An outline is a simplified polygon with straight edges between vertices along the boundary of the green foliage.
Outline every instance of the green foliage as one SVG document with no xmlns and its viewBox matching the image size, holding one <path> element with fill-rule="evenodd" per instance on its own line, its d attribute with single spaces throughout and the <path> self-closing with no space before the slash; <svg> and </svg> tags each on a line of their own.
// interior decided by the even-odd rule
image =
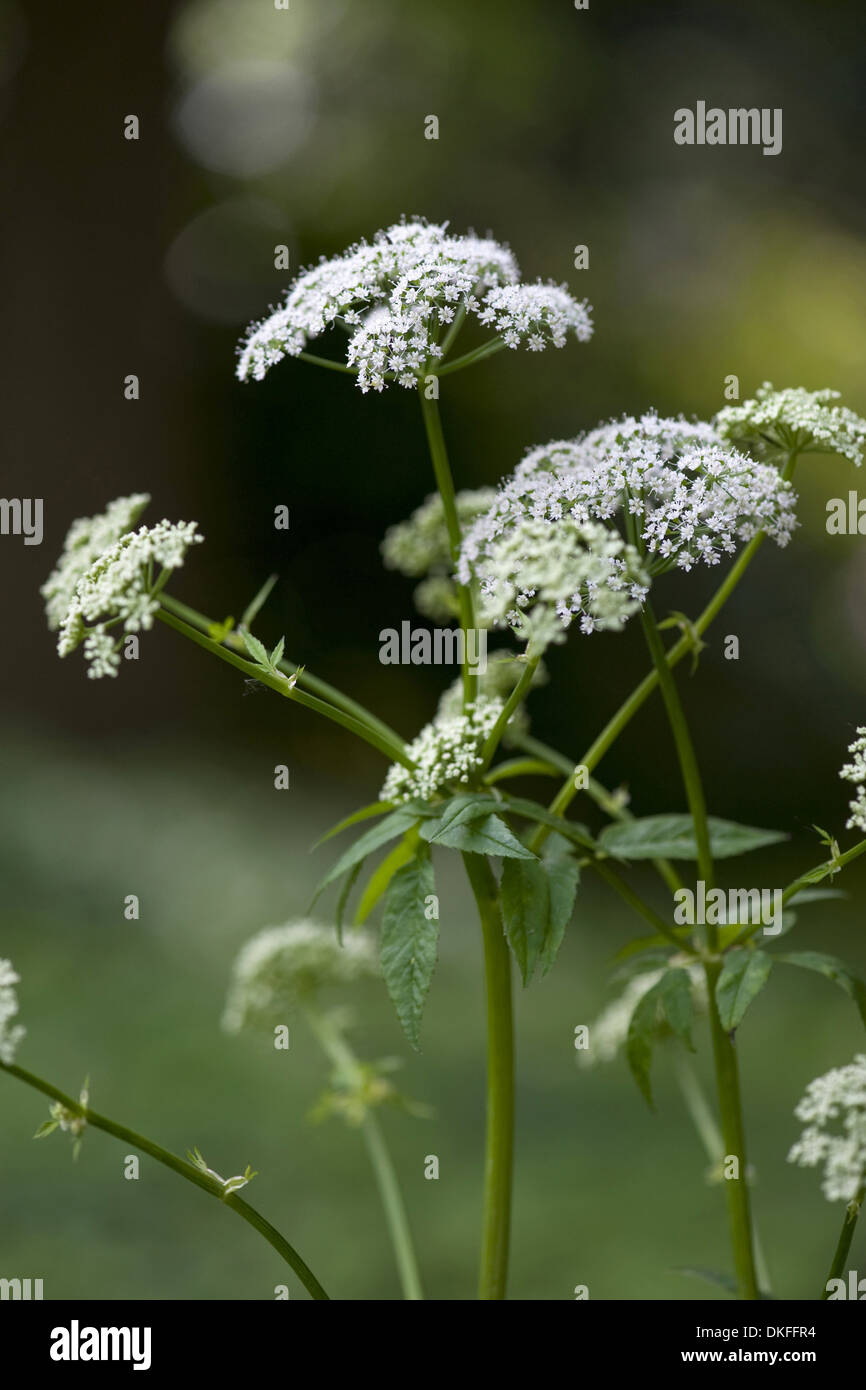
<svg viewBox="0 0 866 1390">
<path fill-rule="evenodd" d="M 658 981 L 642 996 L 636 1005 L 630 1020 L 626 1044 L 626 1056 L 634 1079 L 650 1107 L 654 1108 L 650 1075 L 653 1047 L 670 1030 L 692 1051 L 691 1030 L 694 1008 L 691 982 L 687 971 L 678 966 L 666 971 Z"/>
<path fill-rule="evenodd" d="M 716 983 L 715 994 L 720 1020 L 724 1028 L 730 1032 L 738 1027 L 748 1007 L 767 982 L 773 963 L 773 958 L 762 951 L 736 947 L 725 956 L 724 965 Z"/>
<path fill-rule="evenodd" d="M 506 859 L 503 864 L 500 892 L 505 932 L 521 973 L 524 985 L 528 984 L 539 964 L 544 974 L 552 967 L 573 909 L 579 876 L 579 867 L 575 861 L 564 856 L 545 861 L 525 861 L 517 859 Z"/>
<path fill-rule="evenodd" d="M 598 846 L 613 857 L 628 860 L 646 860 L 660 858 L 687 860 L 698 860 L 698 850 L 692 817 L 686 814 L 664 814 L 634 819 L 607 826 L 599 835 Z M 708 823 L 712 855 L 718 859 L 731 857 L 777 843 L 788 838 L 784 832 L 749 827 L 709 816 Z"/>
<path fill-rule="evenodd" d="M 811 951 L 801 951 L 774 955 L 773 959 L 821 974 L 842 988 L 856 1004 L 861 1019 L 866 1027 L 866 984 L 842 961 L 832 955 Z"/>
<path fill-rule="evenodd" d="M 421 1017 L 437 958 L 438 934 L 438 910 L 431 911 L 430 900 L 435 894 L 435 882 L 429 848 L 421 844 L 412 860 L 393 875 L 386 892 L 380 946 L 383 977 L 403 1029 L 413 1049 L 419 1047 Z"/>
</svg>

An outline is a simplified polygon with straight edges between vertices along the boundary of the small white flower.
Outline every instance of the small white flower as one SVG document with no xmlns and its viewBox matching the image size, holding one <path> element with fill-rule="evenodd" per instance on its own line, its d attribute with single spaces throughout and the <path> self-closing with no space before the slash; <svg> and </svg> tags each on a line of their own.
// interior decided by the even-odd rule
<svg viewBox="0 0 866 1390">
<path fill-rule="evenodd" d="M 222 1024 L 226 1031 L 235 1033 L 247 1026 L 272 1026 L 307 998 L 312 998 L 322 987 L 346 985 L 364 976 L 376 975 L 378 971 L 375 943 L 368 933 L 356 930 L 346 934 L 341 944 L 334 929 L 308 920 L 302 920 L 281 926 L 263 929 L 244 944 L 233 965 L 231 983 Z"/>
<path fill-rule="evenodd" d="M 860 467 L 866 442 L 866 421 L 848 408 L 830 403 L 839 399 L 840 393 L 830 388 L 814 391 L 794 387 L 776 391 L 770 383 L 764 383 L 756 392 L 755 398 L 721 409 L 715 417 L 715 426 L 724 437 L 745 443 L 759 455 L 770 455 L 783 451 L 836 453 Z"/>
<path fill-rule="evenodd" d="M 158 595 L 169 573 L 182 565 L 188 548 L 202 540 L 194 522 L 173 523 L 164 520 L 153 527 L 143 526 L 124 535 L 98 556 L 78 579 L 60 626 L 57 649 L 60 656 L 66 656 L 84 642 L 84 655 L 89 664 L 89 678 L 113 677 L 118 673 L 123 638 L 111 636 L 111 629 L 120 628 L 124 634 L 150 629 L 159 606 Z"/>
<path fill-rule="evenodd" d="M 11 1022 L 17 1014 L 19 1008 L 17 996 L 14 986 L 21 980 L 8 959 L 0 959 L 0 1059 L 9 1066 L 13 1063 L 16 1050 L 26 1031 L 23 1026 Z"/>
<path fill-rule="evenodd" d="M 498 650 L 488 655 L 486 669 L 474 674 L 476 696 L 504 702 L 511 694 L 525 667 L 517 654 L 506 650 Z M 463 708 L 463 681 L 459 676 L 441 695 L 437 709 L 437 717 L 445 719 L 461 716 Z M 510 717 L 502 741 L 504 746 L 509 746 L 513 735 L 528 732 L 531 723 L 525 704 L 521 704 Z M 530 690 L 546 683 L 549 676 L 544 662 L 539 662 L 532 677 Z"/>
<path fill-rule="evenodd" d="M 582 342 L 592 335 L 588 307 L 577 303 L 562 286 L 518 285 L 519 270 L 509 249 L 487 238 L 449 235 L 446 224 L 437 225 L 417 219 L 402 222 L 376 234 L 372 244 L 363 242 L 299 275 L 288 291 L 283 305 L 250 331 L 239 352 L 238 377 L 260 379 L 283 357 L 300 355 L 309 342 L 337 324 L 352 330 L 346 353 L 347 365 L 356 369 L 359 389 L 381 391 L 392 379 L 410 389 L 441 353 L 440 338 L 460 307 L 483 323 L 495 326 L 510 347 L 524 340 L 533 351 L 548 345 L 563 346 L 569 330 Z"/>
<path fill-rule="evenodd" d="M 857 727 L 857 738 L 849 745 L 848 752 L 854 755 L 852 762 L 842 766 L 839 775 L 842 779 L 850 782 L 856 786 L 856 796 L 849 804 L 850 816 L 846 824 L 847 829 L 857 828 L 866 833 L 866 726 Z"/>
<path fill-rule="evenodd" d="M 504 706 L 503 700 L 480 696 L 464 710 L 440 712 L 407 747 L 406 752 L 414 766 L 410 768 L 395 763 L 390 767 L 380 794 L 380 799 L 395 802 L 417 799 L 428 800 L 455 784 L 466 784 L 472 774 L 481 767 L 483 746 L 487 737 L 491 733 Z"/>
<path fill-rule="evenodd" d="M 441 496 L 438 492 L 427 497 L 408 519 L 389 528 L 380 546 L 385 566 L 409 577 L 426 576 L 416 588 L 413 597 L 417 610 L 433 621 L 451 621 L 458 613 L 456 589 L 452 576 L 453 565 L 449 538 Z M 492 488 L 459 491 L 455 498 L 458 520 L 463 531 L 491 507 L 497 492 Z"/>
<path fill-rule="evenodd" d="M 135 523 L 150 501 L 149 494 L 142 493 L 118 498 L 109 504 L 105 511 L 97 516 L 80 518 L 73 522 L 66 536 L 63 551 L 54 570 L 39 591 L 46 602 L 46 615 L 49 628 L 54 631 L 62 624 L 74 599 L 77 584 L 95 561 L 115 544 Z"/>
<path fill-rule="evenodd" d="M 824 1166 L 822 1189 L 827 1200 L 851 1201 L 866 1177 L 866 1055 L 859 1054 L 846 1066 L 832 1070 L 810 1082 L 794 1114 L 807 1125 L 800 1138 L 792 1147 L 787 1160 L 804 1167 Z M 836 1129 L 830 1128 L 832 1121 L 841 1121 Z"/>
</svg>

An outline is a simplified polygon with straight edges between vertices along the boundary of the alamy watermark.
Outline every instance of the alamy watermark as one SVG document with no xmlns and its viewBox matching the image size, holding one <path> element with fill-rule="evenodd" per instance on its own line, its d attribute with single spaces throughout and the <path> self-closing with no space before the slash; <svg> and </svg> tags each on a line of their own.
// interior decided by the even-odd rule
<svg viewBox="0 0 866 1390">
<path fill-rule="evenodd" d="M 782 108 L 707 108 L 706 101 L 698 100 L 694 111 L 689 108 L 678 108 L 674 113 L 674 141 L 679 145 L 762 145 L 764 156 L 775 156 L 782 152 Z"/>
<path fill-rule="evenodd" d="M 0 498 L 0 535 L 9 535 L 24 536 L 24 545 L 40 545 L 43 538 L 43 499 L 19 498 Z"/>
<path fill-rule="evenodd" d="M 729 889 L 711 888 L 708 892 L 705 880 L 699 880 L 694 891 L 688 888 L 679 888 L 674 893 L 674 920 L 677 925 L 723 925 L 730 924 L 751 925 L 762 924 L 764 935 L 777 936 L 782 929 L 783 893 L 781 889 Z"/>
<path fill-rule="evenodd" d="M 486 629 L 432 628 L 413 628 L 409 620 L 403 620 L 399 630 L 390 627 L 379 632 L 379 659 L 382 664 L 415 665 L 466 665 L 473 674 L 485 674 L 487 667 L 487 633 Z"/>
</svg>

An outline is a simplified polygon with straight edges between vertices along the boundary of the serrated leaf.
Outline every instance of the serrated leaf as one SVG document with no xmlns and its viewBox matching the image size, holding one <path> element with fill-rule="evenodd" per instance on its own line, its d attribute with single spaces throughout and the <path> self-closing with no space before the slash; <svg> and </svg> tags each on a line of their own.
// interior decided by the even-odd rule
<svg viewBox="0 0 866 1390">
<path fill-rule="evenodd" d="M 866 984 L 842 961 L 834 956 L 811 951 L 774 954 L 773 959 L 819 973 L 841 987 L 856 1004 L 862 1021 L 866 1027 Z"/>
<path fill-rule="evenodd" d="M 651 1109 L 654 1108 L 650 1076 L 653 1047 L 659 1036 L 659 1006 L 661 991 L 660 980 L 642 996 L 634 1008 L 629 1024 L 626 1043 L 626 1057 L 634 1079 Z"/>
<path fill-rule="evenodd" d="M 269 660 L 270 665 L 276 667 L 282 658 L 285 645 L 285 640 L 283 636 L 279 641 L 271 653 Z"/>
<path fill-rule="evenodd" d="M 385 898 L 380 948 L 383 977 L 403 1029 L 412 1047 L 418 1049 L 422 1014 L 437 958 L 438 920 L 426 915 L 427 901 L 436 891 L 430 853 L 426 846 L 420 846 L 414 858 L 395 873 L 388 886 Z"/>
<path fill-rule="evenodd" d="M 695 860 L 699 857 L 692 816 L 681 814 L 666 814 L 629 820 L 607 826 L 598 837 L 598 846 L 613 857 L 629 860 L 641 860 L 659 858 Z M 709 816 L 708 821 L 711 848 L 714 858 L 727 858 L 777 843 L 788 838 L 786 833 L 746 826 Z"/>
<path fill-rule="evenodd" d="M 715 995 L 722 1025 L 729 1033 L 738 1027 L 748 1007 L 767 982 L 773 963 L 773 957 L 759 950 L 738 948 L 729 952 L 725 957 L 722 970 L 716 982 Z"/>
<path fill-rule="evenodd" d="M 690 976 L 686 970 L 680 967 L 675 967 L 666 971 L 659 982 L 661 1003 L 667 1020 L 672 1030 L 686 1046 L 689 1050 L 694 1051 L 691 1039 L 691 1029 L 694 1013 L 694 1001 Z"/>
<path fill-rule="evenodd" d="M 579 864 L 572 858 L 557 853 L 544 861 L 549 884 L 550 902 L 550 911 L 547 931 L 541 949 L 539 961 L 542 974 L 546 975 L 553 966 L 573 912 L 580 876 Z"/>
<path fill-rule="evenodd" d="M 375 869 L 365 887 L 355 915 L 355 925 L 362 925 L 385 892 L 395 872 L 412 858 L 417 848 L 419 832 L 413 827 L 403 837 L 397 845 Z"/>
<path fill-rule="evenodd" d="M 541 824 L 559 834 L 570 843 L 585 849 L 593 850 L 596 845 L 588 829 L 582 824 L 569 821 L 550 812 L 545 808 L 529 799 L 505 795 L 505 807 L 513 813 Z"/>
<path fill-rule="evenodd" d="M 426 841 L 448 844 L 447 835 L 461 826 L 482 818 L 501 808 L 501 802 L 486 794 L 466 794 L 455 797 L 437 809 L 437 815 L 420 828 L 421 835 Z"/>
<path fill-rule="evenodd" d="M 248 653 L 256 663 L 267 668 L 269 663 L 267 650 L 261 642 L 244 628 L 241 628 L 241 635 Z"/>
<path fill-rule="evenodd" d="M 328 829 L 315 843 L 313 849 L 317 848 L 346 829 L 357 823 L 376 816 L 385 814 L 395 809 L 394 803 L 382 801 L 377 801 L 363 806 Z"/>
<path fill-rule="evenodd" d="M 485 818 L 438 829 L 436 834 L 429 837 L 431 843 L 462 851 L 500 857 L 527 860 L 537 860 L 536 856 L 520 842 L 506 824 L 497 815 L 489 814 Z M 426 838 L 424 832 L 427 827 L 422 825 L 419 832 Z"/>
<path fill-rule="evenodd" d="M 504 859 L 500 884 L 500 897 L 505 933 L 521 973 L 523 984 L 527 985 L 533 974 L 549 930 L 551 905 L 549 880 L 544 864 L 538 860 Z"/>
<path fill-rule="evenodd" d="M 313 904 L 325 888 L 357 864 L 361 863 L 369 854 L 403 833 L 417 823 L 417 813 L 411 809 L 399 807 L 364 834 L 338 859 L 318 885 L 313 898 Z"/>
</svg>

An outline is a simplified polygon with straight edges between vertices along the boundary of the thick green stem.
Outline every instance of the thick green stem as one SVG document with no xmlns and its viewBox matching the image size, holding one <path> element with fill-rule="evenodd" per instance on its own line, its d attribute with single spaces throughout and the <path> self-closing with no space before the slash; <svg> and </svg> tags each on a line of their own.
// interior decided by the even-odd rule
<svg viewBox="0 0 866 1390">
<path fill-rule="evenodd" d="M 306 668 L 283 658 L 277 663 L 278 669 L 288 676 L 295 675 L 299 686 L 321 696 L 326 701 L 354 717 L 360 723 L 377 732 L 390 743 L 401 747 L 403 742 L 398 733 L 359 703 L 344 694 L 331 684 L 315 676 Z M 160 597 L 161 607 L 209 637 L 218 626 L 213 620 L 170 595 L 163 593 Z M 246 648 L 239 632 L 230 630 L 222 639 L 222 644 L 246 657 Z"/>
<path fill-rule="evenodd" d="M 859 1216 L 863 1203 L 866 1198 L 866 1181 L 860 1186 L 852 1201 L 847 1204 L 842 1227 L 830 1270 L 820 1300 L 827 1300 L 830 1294 L 829 1285 L 831 1280 L 842 1278 Z"/>
<path fill-rule="evenodd" d="M 462 537 L 456 502 L 456 496 L 443 433 L 437 400 L 428 398 L 423 380 L 419 380 L 419 396 L 436 484 L 442 501 L 452 560 L 455 567 L 459 559 Z M 475 693 L 469 659 L 469 633 L 475 629 L 474 605 L 470 587 L 457 583 L 457 591 L 460 625 L 463 636 L 463 683 L 464 705 L 472 701 Z"/>
<path fill-rule="evenodd" d="M 514 1061 L 511 957 L 504 933 L 495 878 L 484 856 L 464 852 L 463 860 L 479 913 L 483 936 L 487 1000 L 487 1124 L 479 1298 L 483 1300 L 501 1300 L 506 1298 L 512 1186 L 514 1125 Z"/>
<path fill-rule="evenodd" d="M 412 765 L 402 745 L 394 745 L 375 730 L 368 727 L 352 716 L 288 683 L 288 679 L 273 676 L 254 663 L 243 658 L 161 607 L 156 615 L 160 621 L 228 664 L 280 695 L 304 706 L 340 725 L 374 747 L 392 761 L 398 761 L 407 767 Z"/>
<path fill-rule="evenodd" d="M 83 1105 L 41 1078 L 17 1066 L 0 1062 L 0 1069 L 61 1104 L 65 1109 L 85 1118 L 88 1126 L 104 1131 L 130 1147 L 138 1149 L 228 1206 L 262 1235 L 294 1271 L 314 1300 L 327 1300 L 328 1296 L 299 1254 L 279 1232 L 254 1208 L 235 1192 L 226 1193 L 224 1184 L 215 1176 L 180 1158 L 147 1138 Z"/>
<path fill-rule="evenodd" d="M 379 1191 L 393 1248 L 404 1298 L 411 1301 L 423 1300 L 424 1296 L 407 1213 L 395 1170 L 379 1122 L 368 1108 L 361 1127 L 374 1175 Z M 308 1002 L 303 1010 L 312 1031 L 340 1077 L 350 1087 L 357 1086 L 363 1079 L 361 1064 L 333 1019 Z"/>
</svg>

